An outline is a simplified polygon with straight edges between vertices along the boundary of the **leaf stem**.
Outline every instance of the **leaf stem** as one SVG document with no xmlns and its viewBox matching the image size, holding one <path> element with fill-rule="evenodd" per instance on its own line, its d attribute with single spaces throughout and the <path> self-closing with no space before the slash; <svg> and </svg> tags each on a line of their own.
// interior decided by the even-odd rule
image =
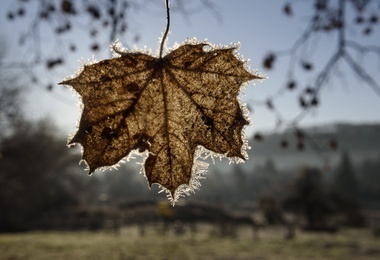
<svg viewBox="0 0 380 260">
<path fill-rule="evenodd" d="M 163 51 L 166 39 L 169 31 L 170 23 L 170 11 L 169 0 L 165 0 L 166 6 L 167 20 L 166 29 L 164 33 L 163 37 L 161 41 L 160 48 L 159 57 L 161 60 L 163 53 Z"/>
</svg>

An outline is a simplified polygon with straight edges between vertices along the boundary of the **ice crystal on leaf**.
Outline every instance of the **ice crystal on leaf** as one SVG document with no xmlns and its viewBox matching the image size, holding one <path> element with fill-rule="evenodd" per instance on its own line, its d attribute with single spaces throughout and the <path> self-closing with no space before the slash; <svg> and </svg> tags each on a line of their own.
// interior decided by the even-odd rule
<svg viewBox="0 0 380 260">
<path fill-rule="evenodd" d="M 150 187 L 154 182 L 165 188 L 174 203 L 182 193 L 188 194 L 199 186 L 197 179 L 205 173 L 207 166 L 204 162 L 197 162 L 197 158 L 207 150 L 233 158 L 245 159 L 245 140 L 243 136 L 243 129 L 249 122 L 238 99 L 242 84 L 255 79 L 262 79 L 261 76 L 248 70 L 245 64 L 236 54 L 236 46 L 215 48 L 208 43 L 188 42 L 170 51 L 163 57 L 156 57 L 139 51 L 129 52 L 116 51 L 120 56 L 84 66 L 79 74 L 60 83 L 71 86 L 81 97 L 83 104 L 83 109 L 77 133 L 70 139 L 69 144 L 80 143 L 83 148 L 83 160 L 88 164 L 90 174 L 101 167 L 114 165 L 134 151 L 143 152 L 147 154 L 143 167 L 143 171 L 148 180 Z"/>
</svg>

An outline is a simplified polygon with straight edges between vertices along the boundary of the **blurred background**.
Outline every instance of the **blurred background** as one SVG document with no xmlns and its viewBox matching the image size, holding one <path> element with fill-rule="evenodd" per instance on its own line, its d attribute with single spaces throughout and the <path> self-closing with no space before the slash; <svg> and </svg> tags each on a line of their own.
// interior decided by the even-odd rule
<svg viewBox="0 0 380 260">
<path fill-rule="evenodd" d="M 145 177 L 140 172 L 141 157 L 122 164 L 118 170 L 108 170 L 87 176 L 83 162 L 80 166 L 81 147 L 66 148 L 67 137 L 75 132 L 81 109 L 78 96 L 71 90 L 56 84 L 76 72 L 84 62 L 112 57 L 109 45 L 118 38 L 126 49 L 146 49 L 156 53 L 166 22 L 165 1 L 151 0 L 3 0 L 0 4 L 0 163 L 0 259 L 39 259 L 43 256 L 59 258 L 170 259 L 272 259 L 280 256 L 284 258 L 348 258 L 379 259 L 380 250 L 380 2 L 376 0 L 326 0 L 292 1 L 259 0 L 255 1 L 171 0 L 171 33 L 165 47 L 169 49 L 191 37 L 217 45 L 240 43 L 239 54 L 255 69 L 268 77 L 265 81 L 247 85 L 241 96 L 242 102 L 247 103 L 252 123 L 245 131 L 250 146 L 249 159 L 243 164 L 229 164 L 228 160 L 210 162 L 209 171 L 196 193 L 180 200 L 173 208 L 155 184 L 150 191 Z"/>
</svg>

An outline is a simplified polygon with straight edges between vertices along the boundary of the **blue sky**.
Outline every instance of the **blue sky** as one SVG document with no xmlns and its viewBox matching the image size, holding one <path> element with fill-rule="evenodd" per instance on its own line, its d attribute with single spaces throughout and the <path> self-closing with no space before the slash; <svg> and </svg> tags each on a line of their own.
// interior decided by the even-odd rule
<svg viewBox="0 0 380 260">
<path fill-rule="evenodd" d="M 249 103 L 253 100 L 264 100 L 286 83 L 287 67 L 289 60 L 285 57 L 279 60 L 274 70 L 265 70 L 262 66 L 262 59 L 271 50 L 282 50 L 290 48 L 304 30 L 308 18 L 311 11 L 311 3 L 298 3 L 295 7 L 295 16 L 288 18 L 282 14 L 282 6 L 285 1 L 275 0 L 258 0 L 220 1 L 212 0 L 217 15 L 212 11 L 205 9 L 185 17 L 178 13 L 172 12 L 171 19 L 171 31 L 167 45 L 170 48 L 175 42 L 182 42 L 187 38 L 196 38 L 201 41 L 207 39 L 210 43 L 226 45 L 239 42 L 241 46 L 238 51 L 245 59 L 249 59 L 250 69 L 257 69 L 269 78 L 263 82 L 248 85 L 242 97 L 244 101 Z M 337 122 L 362 123 L 367 122 L 380 122 L 380 98 L 366 85 L 361 82 L 343 62 L 321 93 L 321 106 L 300 123 L 305 126 Z M 39 87 L 28 87 L 27 100 L 25 110 L 30 118 L 51 117 L 61 129 L 63 133 L 74 133 L 76 123 L 79 118 L 80 109 L 78 105 L 78 98 L 70 91 L 57 85 L 51 93 Z M 138 11 L 132 15 L 129 21 L 131 30 L 139 33 L 141 38 L 136 47 L 141 49 L 145 46 L 155 52 L 158 48 L 158 43 L 165 26 L 165 10 L 163 5 L 151 5 L 148 10 L 144 9 Z M 53 71 L 38 75 L 53 82 L 59 82 L 66 76 L 72 75 L 79 66 L 79 60 L 91 60 L 93 56 L 98 60 L 109 57 L 109 49 L 105 48 L 100 53 L 92 53 L 81 46 L 88 46 L 89 42 L 82 38 L 80 34 L 76 34 L 78 49 L 83 49 L 71 57 L 67 69 L 63 71 Z M 0 23 L 5 24 L 0 31 L 1 37 L 7 38 L 8 54 L 7 61 L 28 59 L 28 49 L 20 50 L 12 47 L 17 41 L 17 32 L 24 30 L 26 25 L 20 22 L 8 23 L 1 14 Z M 309 58 L 316 61 L 315 65 L 316 69 L 322 68 L 328 57 L 334 50 L 335 34 L 331 33 L 316 38 Z M 254 107 L 254 112 L 250 114 L 252 125 L 247 130 L 248 134 L 258 131 L 272 131 L 276 124 L 275 117 L 264 107 Z M 275 104 L 285 118 L 291 119 L 300 112 L 297 100 L 298 96 L 297 91 L 288 93 L 281 97 Z M 368 55 L 360 58 L 360 63 L 365 65 L 380 85 L 380 60 L 378 56 Z M 359 32 L 354 29 L 349 31 L 351 38 L 363 40 L 367 43 L 379 45 L 380 33 L 380 28 L 375 28 L 374 34 L 364 38 Z M 54 52 L 54 43 L 45 35 L 43 51 Z M 304 73 L 298 78 L 306 82 L 313 82 L 313 74 Z M 12 5 L 10 0 L 0 2 L 0 9 L 2 13 Z M 128 41 L 129 33 L 121 41 Z"/>
</svg>

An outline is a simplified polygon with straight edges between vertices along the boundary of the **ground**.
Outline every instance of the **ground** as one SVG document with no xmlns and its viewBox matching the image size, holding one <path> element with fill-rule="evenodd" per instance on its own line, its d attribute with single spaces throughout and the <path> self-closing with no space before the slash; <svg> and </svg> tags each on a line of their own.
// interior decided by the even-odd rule
<svg viewBox="0 0 380 260">
<path fill-rule="evenodd" d="M 152 227 L 146 228 L 144 236 L 141 236 L 137 227 L 125 227 L 117 233 L 111 231 L 93 232 L 34 232 L 14 234 L 0 234 L 0 259 L 119 259 L 198 259 L 279 259 L 283 260 L 288 259 L 380 259 L 380 237 L 374 237 L 369 229 L 344 229 L 335 234 L 323 234 L 305 233 L 297 230 L 295 240 L 284 240 L 286 232 L 285 228 L 266 228 L 260 231 L 255 238 L 251 229 L 241 229 L 236 237 L 216 237 L 209 226 L 198 226 L 197 233 L 188 232 L 181 235 L 177 235 L 171 232 L 164 235 Z"/>
</svg>

